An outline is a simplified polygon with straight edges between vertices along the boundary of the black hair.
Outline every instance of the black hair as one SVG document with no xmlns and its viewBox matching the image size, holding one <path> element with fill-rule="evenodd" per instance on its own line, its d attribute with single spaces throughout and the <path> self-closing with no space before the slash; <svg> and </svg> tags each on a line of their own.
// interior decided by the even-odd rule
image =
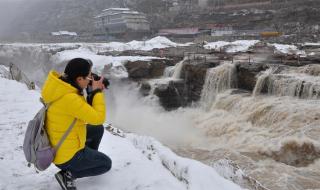
<svg viewBox="0 0 320 190">
<path fill-rule="evenodd" d="M 77 77 L 82 77 L 84 78 L 88 76 L 90 72 L 92 65 L 92 61 L 87 59 L 79 58 L 74 58 L 68 62 L 65 68 L 63 76 L 60 78 L 64 81 L 70 84 L 78 89 L 81 94 L 82 90 L 78 84 L 76 82 Z"/>
</svg>

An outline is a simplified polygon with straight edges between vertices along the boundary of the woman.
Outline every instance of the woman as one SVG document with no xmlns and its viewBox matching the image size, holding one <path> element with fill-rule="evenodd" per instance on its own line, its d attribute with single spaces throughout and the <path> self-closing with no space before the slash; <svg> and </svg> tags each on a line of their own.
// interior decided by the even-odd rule
<svg viewBox="0 0 320 190">
<path fill-rule="evenodd" d="M 55 176 L 63 190 L 72 190 L 76 189 L 73 179 L 91 176 L 100 175 L 110 170 L 112 163 L 110 158 L 97 150 L 103 133 L 103 129 L 102 125 L 105 120 L 105 106 L 104 97 L 102 90 L 105 88 L 102 82 L 103 77 L 98 81 L 92 80 L 91 71 L 92 65 L 88 59 L 76 58 L 68 62 L 63 75 L 61 76 L 55 71 L 50 72 L 42 90 L 42 97 L 45 103 L 50 104 L 48 111 L 47 110 L 46 126 L 50 141 L 53 146 L 56 146 L 63 135 L 67 130 L 75 118 L 76 121 L 71 131 L 56 153 L 54 164 L 61 169 Z M 90 99 L 91 105 L 87 103 L 84 97 L 83 92 L 88 86 L 91 80 L 91 90 Z M 87 124 L 91 125 L 87 134 Z"/>
</svg>

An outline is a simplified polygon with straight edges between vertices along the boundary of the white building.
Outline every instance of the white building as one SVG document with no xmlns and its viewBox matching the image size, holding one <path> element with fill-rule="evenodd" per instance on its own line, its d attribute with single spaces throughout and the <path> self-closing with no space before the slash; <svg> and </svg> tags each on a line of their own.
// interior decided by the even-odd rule
<svg viewBox="0 0 320 190">
<path fill-rule="evenodd" d="M 131 11 L 130 9 L 126 8 L 110 8 L 102 11 L 103 12 L 94 18 L 96 19 L 95 24 L 96 28 L 102 30 L 100 31 L 105 32 L 108 34 L 120 34 L 134 32 L 146 32 L 150 30 L 150 24 L 147 19 L 145 15 L 136 11 Z"/>
<path fill-rule="evenodd" d="M 233 28 L 229 26 L 224 26 L 226 27 L 215 27 L 211 29 L 211 36 L 217 36 L 215 37 L 222 36 L 229 36 L 233 34 L 234 34 L 234 32 Z"/>
<path fill-rule="evenodd" d="M 77 33 L 75 32 L 63 31 L 60 31 L 56 32 L 51 32 L 51 35 L 54 36 L 77 36 Z"/>
</svg>

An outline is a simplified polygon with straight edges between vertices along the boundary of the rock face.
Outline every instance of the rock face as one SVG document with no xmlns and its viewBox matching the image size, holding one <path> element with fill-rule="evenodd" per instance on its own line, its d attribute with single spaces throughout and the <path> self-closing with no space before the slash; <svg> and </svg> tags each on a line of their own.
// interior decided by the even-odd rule
<svg viewBox="0 0 320 190">
<path fill-rule="evenodd" d="M 237 68 L 238 88 L 251 91 L 254 89 L 257 80 L 256 76 L 259 72 L 263 71 L 269 68 L 269 66 L 265 64 L 247 63 L 240 63 L 235 67 Z"/>
<path fill-rule="evenodd" d="M 139 91 L 140 91 L 140 92 L 143 96 L 147 96 L 150 95 L 151 85 L 147 82 L 145 81 L 141 83 Z"/>
<path fill-rule="evenodd" d="M 158 85 L 157 86 L 154 91 L 154 94 L 159 97 L 160 104 L 167 110 L 169 111 L 175 109 L 179 108 L 177 107 L 182 107 L 187 105 L 186 97 L 184 96 L 185 82 L 182 80 L 173 80 L 175 81 L 170 81 L 166 84 L 162 84 Z"/>
<path fill-rule="evenodd" d="M 125 66 L 128 72 L 130 78 L 136 79 L 139 78 L 148 78 L 150 72 L 151 64 L 149 62 L 143 61 L 136 61 L 132 62 L 130 61 L 126 63 Z"/>
<path fill-rule="evenodd" d="M 186 98 L 189 103 L 200 100 L 201 93 L 205 80 L 207 69 L 210 68 L 215 67 L 219 65 L 219 61 L 215 61 L 195 60 L 186 60 L 182 69 L 181 76 L 181 78 L 185 80 L 186 86 L 185 94 Z"/>
<path fill-rule="evenodd" d="M 172 78 L 163 78 L 158 81 L 154 79 L 151 83 L 147 80 L 142 83 L 140 90 L 141 93 L 146 96 L 152 93 L 158 97 L 161 105 L 167 110 L 172 110 L 181 107 L 189 105 L 200 100 L 208 69 L 216 67 L 222 64 L 234 64 L 236 67 L 236 86 L 238 90 L 233 92 L 237 93 L 243 93 L 243 91 L 251 94 L 257 85 L 256 92 L 263 93 L 269 93 L 269 86 L 272 84 L 268 77 L 264 80 L 264 75 L 268 76 L 269 71 L 265 74 L 260 73 L 269 69 L 271 75 L 278 75 L 295 72 L 313 76 L 319 76 L 320 71 L 318 61 L 319 52 L 314 49 L 308 49 L 307 56 L 302 58 L 298 61 L 296 57 L 285 54 L 280 56 L 287 56 L 285 59 L 274 53 L 274 48 L 271 47 L 264 43 L 260 43 L 254 46 L 250 52 L 235 53 L 211 52 L 202 52 L 198 53 L 192 52 L 183 52 L 184 58 L 182 66 L 180 64 L 173 68 L 174 70 Z M 128 70 L 130 78 L 139 79 L 161 78 L 165 66 L 171 66 L 173 62 L 166 62 L 169 60 L 161 59 L 148 62 L 129 62 L 126 66 Z M 300 91 L 297 91 L 295 96 L 300 98 L 309 97 L 320 97 L 318 88 L 312 84 L 302 80 Z M 172 53 L 176 53 L 180 60 L 181 52 L 174 52 L 166 48 L 166 57 Z M 304 96 L 301 90 L 310 92 L 312 90 L 304 90 L 311 86 L 314 87 L 312 92 Z M 273 77 L 277 86 L 277 81 L 291 82 L 280 77 L 280 78 Z M 262 79 L 267 82 L 261 83 Z M 263 74 L 262 78 L 259 78 L 261 74 Z M 312 53 L 309 57 L 310 52 Z"/>
<path fill-rule="evenodd" d="M 153 78 L 162 76 L 163 74 L 163 72 L 166 66 L 166 60 L 164 59 L 154 59 L 150 61 L 128 61 L 125 65 L 126 68 L 129 74 L 129 77 L 133 79 Z"/>
</svg>

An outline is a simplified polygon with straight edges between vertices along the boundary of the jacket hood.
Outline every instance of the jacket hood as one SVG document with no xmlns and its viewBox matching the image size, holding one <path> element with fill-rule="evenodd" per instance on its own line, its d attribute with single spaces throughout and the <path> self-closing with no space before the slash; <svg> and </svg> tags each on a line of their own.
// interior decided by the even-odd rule
<svg viewBox="0 0 320 190">
<path fill-rule="evenodd" d="M 77 93 L 78 91 L 77 89 L 70 84 L 65 82 L 59 78 L 61 75 L 55 71 L 50 71 L 46 80 L 43 86 L 41 94 L 43 99 L 45 103 L 52 103 L 52 102 L 57 100 L 67 94 L 72 93 Z"/>
</svg>

